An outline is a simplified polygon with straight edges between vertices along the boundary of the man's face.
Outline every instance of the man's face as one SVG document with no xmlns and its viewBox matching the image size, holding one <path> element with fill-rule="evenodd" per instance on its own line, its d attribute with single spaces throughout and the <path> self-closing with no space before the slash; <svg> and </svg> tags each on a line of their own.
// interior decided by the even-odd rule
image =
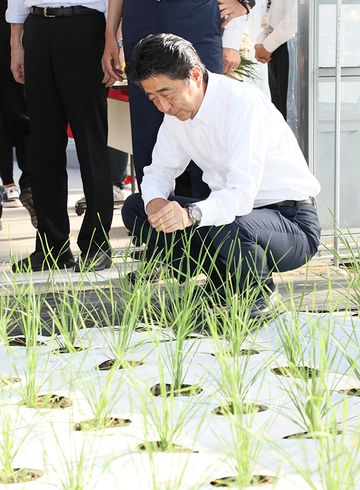
<svg viewBox="0 0 360 490">
<path fill-rule="evenodd" d="M 199 109 L 204 96 L 205 90 L 201 68 L 194 67 L 191 74 L 190 80 L 173 80 L 163 75 L 161 75 L 143 80 L 141 84 L 148 98 L 154 103 L 158 110 L 168 115 L 174 116 L 183 121 L 194 118 Z"/>
</svg>

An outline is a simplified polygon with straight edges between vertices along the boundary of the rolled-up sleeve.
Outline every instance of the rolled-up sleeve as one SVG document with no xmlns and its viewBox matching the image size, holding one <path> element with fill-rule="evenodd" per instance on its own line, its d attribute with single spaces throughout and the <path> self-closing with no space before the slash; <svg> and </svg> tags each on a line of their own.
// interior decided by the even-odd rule
<svg viewBox="0 0 360 490">
<path fill-rule="evenodd" d="M 5 18 L 8 23 L 19 24 L 23 24 L 25 21 L 31 9 L 25 6 L 24 0 L 8 0 L 8 7 L 6 11 Z"/>
</svg>

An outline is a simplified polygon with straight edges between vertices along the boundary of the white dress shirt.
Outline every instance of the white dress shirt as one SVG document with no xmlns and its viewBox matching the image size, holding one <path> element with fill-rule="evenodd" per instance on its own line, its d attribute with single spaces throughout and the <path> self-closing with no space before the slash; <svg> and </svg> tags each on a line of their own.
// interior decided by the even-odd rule
<svg viewBox="0 0 360 490">
<path fill-rule="evenodd" d="M 211 193 L 208 198 L 197 203 L 202 212 L 201 226 L 221 225 L 233 222 L 236 216 L 247 215 L 253 208 L 285 200 L 302 200 L 319 193 L 320 185 L 309 169 L 294 135 L 281 114 L 264 94 L 256 87 L 209 72 L 209 81 L 204 98 L 197 114 L 192 120 L 182 121 L 173 116 L 166 115 L 159 131 L 152 157 L 152 164 L 144 168 L 144 176 L 141 187 L 145 208 L 153 198 L 167 198 L 174 189 L 175 178 L 183 172 L 191 159 L 203 170 L 203 179 L 210 187 Z"/>
<path fill-rule="evenodd" d="M 58 7 L 62 6 L 65 7 L 79 5 L 94 9 L 105 13 L 107 10 L 107 0 L 68 0 L 64 1 L 58 0 L 8 0 L 8 7 L 6 13 L 6 21 L 9 23 L 24 23 L 30 12 L 30 8 L 34 6 L 43 7 Z"/>
<path fill-rule="evenodd" d="M 293 38 L 297 31 L 298 19 L 297 0 L 272 0 L 271 5 L 269 9 L 262 19 L 260 33 L 256 40 L 256 44 L 263 44 L 267 51 L 272 52 L 276 50 L 281 45 Z"/>
</svg>

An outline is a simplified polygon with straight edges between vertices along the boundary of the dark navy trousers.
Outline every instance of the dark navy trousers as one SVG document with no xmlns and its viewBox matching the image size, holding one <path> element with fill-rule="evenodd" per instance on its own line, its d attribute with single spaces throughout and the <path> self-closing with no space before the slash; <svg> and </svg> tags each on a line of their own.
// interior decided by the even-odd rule
<svg viewBox="0 0 360 490">
<path fill-rule="evenodd" d="M 150 34 L 163 33 L 172 33 L 180 36 L 192 42 L 202 61 L 210 71 L 217 73 L 223 73 L 223 57 L 221 20 L 217 0 L 125 0 L 123 14 L 123 32 L 125 56 L 126 60 L 130 60 L 132 52 L 138 41 Z M 141 184 L 143 176 L 143 168 L 151 163 L 152 151 L 156 141 L 158 130 L 163 120 L 163 116 L 148 99 L 140 88 L 129 84 L 129 95 L 133 150 L 134 162 L 138 184 Z M 209 188 L 202 180 L 202 171 L 191 162 L 189 170 L 191 177 L 192 196 L 198 198 L 205 198 L 209 193 Z"/>
<path fill-rule="evenodd" d="M 126 227 L 140 242 L 147 243 L 147 255 L 149 259 L 158 255 L 160 259 L 170 263 L 175 270 L 180 271 L 180 276 L 187 277 L 196 269 L 196 264 L 201 263 L 204 273 L 210 270 L 215 261 L 216 267 L 210 275 L 215 285 L 220 285 L 220 281 L 226 281 L 230 273 L 234 288 L 240 293 L 248 283 L 263 283 L 273 288 L 271 276 L 273 271 L 283 272 L 295 269 L 305 264 L 317 251 L 320 239 L 320 225 L 315 207 L 310 204 L 298 204 L 292 207 L 284 206 L 275 209 L 267 207 L 255 209 L 247 215 L 237 217 L 234 222 L 226 225 L 195 228 L 189 227 L 182 231 L 167 234 L 154 230 L 148 222 L 141 194 L 133 194 L 125 201 L 122 211 L 123 220 Z M 178 196 L 170 196 L 169 199 L 177 201 L 181 206 L 197 200 Z M 192 262 L 187 260 L 183 247 L 189 247 Z M 166 254 L 171 247 L 173 252 L 171 257 Z"/>
<path fill-rule="evenodd" d="M 285 120 L 287 119 L 287 101 L 288 91 L 289 69 L 289 56 L 287 43 L 284 43 L 272 53 L 271 59 L 268 65 L 268 76 L 271 99 L 273 103 L 282 114 Z"/>
</svg>

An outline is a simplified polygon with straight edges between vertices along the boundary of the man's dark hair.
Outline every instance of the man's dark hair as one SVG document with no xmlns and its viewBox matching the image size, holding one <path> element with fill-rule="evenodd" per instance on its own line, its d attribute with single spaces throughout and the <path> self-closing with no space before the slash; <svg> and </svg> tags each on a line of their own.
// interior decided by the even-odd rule
<svg viewBox="0 0 360 490">
<path fill-rule="evenodd" d="M 161 33 L 162 34 L 150 35 L 139 41 L 134 50 L 130 61 L 126 66 L 126 73 L 129 81 L 138 84 L 142 81 L 152 77 L 162 75 L 174 80 L 189 80 L 191 75 L 192 67 L 197 66 L 202 69 L 206 82 L 207 76 L 206 69 L 194 47 L 190 42 L 176 35 Z"/>
</svg>

